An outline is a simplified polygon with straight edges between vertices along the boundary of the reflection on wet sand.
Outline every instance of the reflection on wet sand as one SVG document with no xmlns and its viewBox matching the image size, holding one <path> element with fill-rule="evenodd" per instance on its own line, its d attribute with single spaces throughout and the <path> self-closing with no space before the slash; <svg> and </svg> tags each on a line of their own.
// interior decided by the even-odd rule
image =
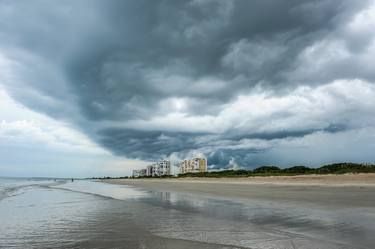
<svg viewBox="0 0 375 249">
<path fill-rule="evenodd" d="M 374 223 L 368 222 L 369 218 L 374 222 L 374 216 L 364 210 L 337 210 L 305 206 L 301 205 L 275 203 L 271 201 L 261 201 L 257 200 L 247 201 L 231 201 L 209 197 L 202 197 L 186 194 L 166 192 L 152 192 L 152 196 L 142 201 L 150 205 L 150 210 L 135 208 L 142 211 L 137 215 L 136 220 L 142 224 L 146 224 L 148 228 L 152 233 L 165 237 L 186 239 L 251 248 L 370 248 L 375 242 L 372 236 L 374 229 Z"/>
<path fill-rule="evenodd" d="M 200 195 L 179 193 L 172 191 L 141 190 L 137 188 L 86 181 L 76 182 L 58 186 L 33 186 L 23 189 L 22 194 L 1 200 L 0 205 L 1 222 L 0 227 L 0 248 L 93 248 L 255 248 L 285 249 L 290 248 L 321 249 L 349 249 L 372 248 L 375 243 L 373 236 L 375 229 L 375 217 L 373 209 L 363 208 L 342 209 L 315 206 L 304 203 L 291 203 L 268 200 L 231 199 Z"/>
</svg>

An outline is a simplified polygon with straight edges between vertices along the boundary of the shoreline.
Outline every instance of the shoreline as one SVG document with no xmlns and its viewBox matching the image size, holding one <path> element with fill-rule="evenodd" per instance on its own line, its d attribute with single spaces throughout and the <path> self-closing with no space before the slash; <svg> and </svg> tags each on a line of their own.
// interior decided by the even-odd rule
<svg viewBox="0 0 375 249">
<path fill-rule="evenodd" d="M 307 202 L 313 204 L 328 206 L 338 206 L 343 208 L 352 207 L 375 207 L 375 173 L 368 173 L 366 174 L 326 175 L 273 176 L 260 177 L 222 178 L 205 178 L 201 177 L 193 178 L 154 178 L 132 179 L 108 179 L 99 181 L 111 184 L 127 185 L 150 191 L 171 192 L 177 192 L 189 194 L 209 196 L 223 198 L 232 200 L 237 199 L 247 200 L 256 199 L 279 202 Z"/>
</svg>

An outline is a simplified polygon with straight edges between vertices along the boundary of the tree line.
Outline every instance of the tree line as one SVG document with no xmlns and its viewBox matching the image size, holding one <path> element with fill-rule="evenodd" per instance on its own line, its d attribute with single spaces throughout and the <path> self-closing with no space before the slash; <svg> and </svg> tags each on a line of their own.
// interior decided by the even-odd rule
<svg viewBox="0 0 375 249">
<path fill-rule="evenodd" d="M 312 168 L 304 166 L 295 166 L 288 168 L 280 168 L 276 166 L 262 166 L 252 170 L 245 169 L 233 170 L 225 170 L 215 171 L 196 173 L 191 173 L 179 174 L 178 177 L 238 177 L 261 176 L 280 176 L 297 175 L 320 174 L 335 174 L 358 173 L 375 173 L 375 165 L 373 164 L 344 163 L 336 163 L 334 164 L 324 165 L 320 167 L 316 168 Z"/>
</svg>

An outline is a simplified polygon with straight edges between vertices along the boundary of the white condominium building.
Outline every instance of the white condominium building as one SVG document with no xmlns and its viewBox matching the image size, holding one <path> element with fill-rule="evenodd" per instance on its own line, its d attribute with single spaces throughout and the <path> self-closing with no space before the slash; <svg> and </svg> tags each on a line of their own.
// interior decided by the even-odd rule
<svg viewBox="0 0 375 249">
<path fill-rule="evenodd" d="M 139 171 L 140 170 L 133 170 L 132 173 L 132 177 L 139 177 L 140 176 Z"/>
<path fill-rule="evenodd" d="M 159 173 L 158 164 L 154 163 L 156 164 L 151 165 L 152 167 L 152 172 L 151 170 L 152 174 L 151 176 L 159 176 Z"/>
<path fill-rule="evenodd" d="M 153 174 L 153 165 L 148 165 L 146 168 L 146 176 L 152 176 Z"/>
<path fill-rule="evenodd" d="M 157 163 L 158 167 L 158 172 L 160 176 L 163 175 L 171 175 L 171 165 L 170 161 L 166 160 L 162 160 Z"/>
<path fill-rule="evenodd" d="M 139 171 L 139 176 L 142 177 L 146 176 L 146 172 L 147 174 L 146 169 L 142 169 L 140 170 Z"/>
<path fill-rule="evenodd" d="M 162 176 L 171 175 L 171 165 L 170 161 L 166 160 L 163 160 L 148 166 L 147 167 L 145 170 L 145 176 Z"/>
<path fill-rule="evenodd" d="M 197 158 L 183 160 L 180 164 L 180 172 L 181 174 L 188 173 L 193 173 L 206 172 L 207 170 L 207 161 L 205 158 L 195 157 Z"/>
<path fill-rule="evenodd" d="M 146 169 L 142 169 L 140 170 L 133 170 L 132 175 L 132 177 L 143 177 L 147 175 Z"/>
</svg>

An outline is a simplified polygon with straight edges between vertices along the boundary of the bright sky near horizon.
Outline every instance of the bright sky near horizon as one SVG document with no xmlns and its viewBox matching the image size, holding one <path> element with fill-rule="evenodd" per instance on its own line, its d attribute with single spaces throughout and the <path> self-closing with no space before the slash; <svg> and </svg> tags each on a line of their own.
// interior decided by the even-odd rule
<svg viewBox="0 0 375 249">
<path fill-rule="evenodd" d="M 76 177 L 103 176 L 110 176 L 129 175 L 132 169 L 142 167 L 147 163 L 137 160 L 132 160 L 114 156 L 108 151 L 92 142 L 89 138 L 66 123 L 55 120 L 44 115 L 33 111 L 17 103 L 8 96 L 5 90 L 0 88 L 0 114 L 1 118 L 0 125 L 0 172 L 2 176 L 13 176 Z"/>
<path fill-rule="evenodd" d="M 58 1 L 38 0 L 32 1 L 6 0 L 0 2 L 0 175 L 15 176 L 48 176 L 77 177 L 129 174 L 132 169 L 143 167 L 151 161 L 168 158 L 174 162 L 198 154 L 205 154 L 210 168 L 253 168 L 267 163 L 282 166 L 301 165 L 314 166 L 338 161 L 375 162 L 375 1 L 330 1 L 316 0 L 307 2 L 296 0 L 270 1 L 155 0 L 103 1 L 98 0 Z"/>
</svg>

